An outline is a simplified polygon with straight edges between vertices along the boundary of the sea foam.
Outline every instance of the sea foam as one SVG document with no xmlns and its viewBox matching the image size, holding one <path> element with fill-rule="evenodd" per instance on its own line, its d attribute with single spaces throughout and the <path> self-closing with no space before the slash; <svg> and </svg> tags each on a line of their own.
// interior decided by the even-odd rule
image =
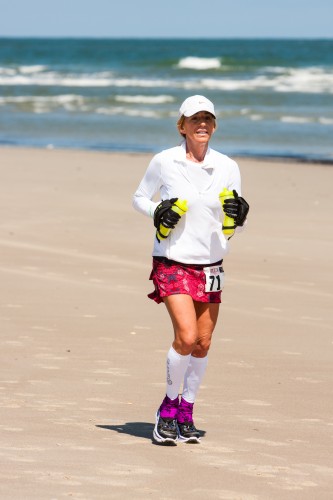
<svg viewBox="0 0 333 500">
<path fill-rule="evenodd" d="M 83 96 L 71 94 L 64 94 L 66 95 L 46 96 L 0 96 L 0 106 L 10 105 L 27 112 L 30 111 L 33 113 L 48 113 L 58 108 L 62 108 L 68 111 L 84 111 L 88 108 L 85 105 L 85 99 Z"/>
<path fill-rule="evenodd" d="M 163 79 L 146 77 L 142 78 L 136 77 L 131 78 L 116 76 L 113 72 L 109 71 L 86 73 L 65 73 L 54 71 L 46 71 L 46 65 L 26 66 L 28 70 L 24 72 L 20 66 L 20 72 L 11 68 L 0 67 L 0 86 L 39 86 L 101 88 L 105 87 L 126 88 L 155 88 L 182 89 L 198 91 L 201 89 L 231 91 L 244 91 L 266 90 L 283 93 L 287 92 L 317 94 L 324 93 L 333 94 L 333 70 L 329 68 L 314 67 L 302 68 L 278 68 L 266 67 L 261 69 L 259 73 L 250 74 L 243 76 L 236 74 L 231 75 L 225 72 L 223 77 L 213 78 L 189 77 L 191 78 L 167 78 Z M 179 65 L 197 70 L 202 70 L 214 67 L 220 66 L 220 60 L 215 58 L 198 58 L 188 57 L 180 60 Z M 161 104 L 171 102 L 173 98 L 169 95 L 156 96 L 121 96 L 122 102 L 140 102 Z"/>
<path fill-rule="evenodd" d="M 141 95 L 136 95 L 132 96 L 128 95 L 117 95 L 116 97 L 115 95 L 115 100 L 119 102 L 129 103 L 142 104 L 158 104 L 169 103 L 174 102 L 174 98 L 172 96 L 166 95 L 149 96 Z"/>
<path fill-rule="evenodd" d="M 160 114 L 158 112 L 150 110 L 129 109 L 124 107 L 118 106 L 120 107 L 115 107 L 109 106 L 111 107 L 100 107 L 95 110 L 96 114 L 109 115 L 120 115 L 124 116 L 137 117 L 153 119 L 159 118 Z"/>
<path fill-rule="evenodd" d="M 43 65 L 23 65 L 18 67 L 18 69 L 20 73 L 25 74 L 32 74 L 41 72 L 46 70 L 47 68 L 47 66 Z"/>
<path fill-rule="evenodd" d="M 177 67 L 181 69 L 191 69 L 200 71 L 212 69 L 221 69 L 221 62 L 219 58 L 209 58 L 193 57 L 189 56 L 179 60 Z"/>
<path fill-rule="evenodd" d="M 290 123 L 295 123 L 300 124 L 311 123 L 313 120 L 311 118 L 295 116 L 283 116 L 280 118 L 281 122 Z"/>
</svg>

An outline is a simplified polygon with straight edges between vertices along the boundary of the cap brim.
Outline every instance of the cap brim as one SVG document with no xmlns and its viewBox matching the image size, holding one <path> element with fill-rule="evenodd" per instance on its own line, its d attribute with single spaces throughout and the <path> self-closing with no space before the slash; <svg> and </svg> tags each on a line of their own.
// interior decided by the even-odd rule
<svg viewBox="0 0 333 500">
<path fill-rule="evenodd" d="M 216 117 L 215 113 L 208 109 L 204 108 L 199 108 L 197 109 L 192 109 L 188 111 L 186 111 L 181 114 L 186 117 L 190 117 L 200 112 L 206 112 L 210 113 L 215 119 Z"/>
</svg>

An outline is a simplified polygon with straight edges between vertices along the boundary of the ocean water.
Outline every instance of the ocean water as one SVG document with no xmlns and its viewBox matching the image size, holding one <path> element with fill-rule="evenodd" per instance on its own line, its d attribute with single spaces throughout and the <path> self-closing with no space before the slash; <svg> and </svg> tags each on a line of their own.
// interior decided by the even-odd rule
<svg viewBox="0 0 333 500">
<path fill-rule="evenodd" d="M 33 146 L 55 148 L 78 148 L 102 150 L 155 152 L 178 144 L 180 140 L 176 127 L 179 106 L 188 95 L 202 94 L 213 100 L 217 111 L 218 128 L 210 144 L 216 149 L 231 155 L 291 157 L 301 159 L 333 162 L 333 40 L 205 40 L 37 39 L 8 39 L 0 39 L 0 145 Z"/>
</svg>

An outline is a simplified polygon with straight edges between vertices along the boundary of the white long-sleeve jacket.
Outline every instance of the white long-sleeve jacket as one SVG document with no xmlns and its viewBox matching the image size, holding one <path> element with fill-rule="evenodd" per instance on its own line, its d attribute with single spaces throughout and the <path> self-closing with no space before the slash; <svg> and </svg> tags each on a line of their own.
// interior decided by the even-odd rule
<svg viewBox="0 0 333 500">
<path fill-rule="evenodd" d="M 160 203 L 152 200 L 158 192 L 162 200 L 174 198 L 185 199 L 188 203 L 188 210 L 181 218 L 168 237 L 160 242 L 155 237 L 152 255 L 165 257 L 182 263 L 195 264 L 211 264 L 223 259 L 228 251 L 228 242 L 222 232 L 222 212 L 219 194 L 224 188 L 231 190 L 235 189 L 241 196 L 241 182 L 239 169 L 237 163 L 229 157 L 209 148 L 202 164 L 195 164 L 197 168 L 207 169 L 206 183 L 199 188 L 192 180 L 189 174 L 185 143 L 181 145 L 162 151 L 153 157 L 141 182 L 133 197 L 133 207 L 147 216 L 153 217 L 155 208 Z"/>
</svg>

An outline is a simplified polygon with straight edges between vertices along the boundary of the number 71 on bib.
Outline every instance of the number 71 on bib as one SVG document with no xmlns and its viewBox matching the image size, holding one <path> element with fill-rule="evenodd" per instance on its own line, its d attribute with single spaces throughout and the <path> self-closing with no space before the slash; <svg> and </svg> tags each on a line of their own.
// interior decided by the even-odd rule
<svg viewBox="0 0 333 500">
<path fill-rule="evenodd" d="M 224 272 L 222 266 L 208 266 L 203 269 L 205 276 L 205 291 L 209 293 L 212 292 L 217 292 L 222 290 L 224 285 Z"/>
</svg>

